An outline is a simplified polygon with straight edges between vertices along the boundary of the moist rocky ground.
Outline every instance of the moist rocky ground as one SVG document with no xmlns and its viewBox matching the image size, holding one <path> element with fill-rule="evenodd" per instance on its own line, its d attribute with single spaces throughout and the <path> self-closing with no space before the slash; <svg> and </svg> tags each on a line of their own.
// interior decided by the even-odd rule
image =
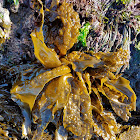
<svg viewBox="0 0 140 140">
<path fill-rule="evenodd" d="M 32 61 L 34 60 L 33 45 L 30 35 L 30 34 L 34 27 L 34 13 L 32 9 L 30 8 L 29 3 L 23 3 L 25 2 L 21 3 L 18 9 L 18 12 L 15 13 L 11 11 L 11 10 L 8 4 L 6 5 L 4 5 L 4 7 L 9 9 L 10 13 L 10 18 L 12 23 L 10 36 L 3 45 L 3 47 L 0 52 L 0 65 L 9 66 L 11 67 L 12 66 L 27 63 L 27 61 Z"/>
</svg>

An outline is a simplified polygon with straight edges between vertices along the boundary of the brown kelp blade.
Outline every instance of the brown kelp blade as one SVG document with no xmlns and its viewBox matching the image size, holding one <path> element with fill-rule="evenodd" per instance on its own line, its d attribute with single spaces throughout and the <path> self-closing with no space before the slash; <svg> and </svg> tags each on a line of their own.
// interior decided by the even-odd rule
<svg viewBox="0 0 140 140">
<path fill-rule="evenodd" d="M 112 106 L 112 107 L 116 114 L 122 118 L 123 120 L 128 121 L 128 120 L 131 115 L 132 114 L 128 111 L 132 111 L 134 110 L 135 112 L 136 108 L 136 96 L 134 92 L 130 86 L 129 84 L 130 82 L 124 78 L 122 77 L 120 77 L 116 80 L 111 80 L 106 82 L 105 85 L 109 88 L 109 92 L 107 93 L 111 93 L 112 90 L 112 95 L 117 93 L 118 98 L 116 100 L 115 97 L 115 95 L 110 101 L 110 102 Z M 114 98 L 115 100 L 114 101 L 112 99 Z"/>
<path fill-rule="evenodd" d="M 43 30 L 42 29 L 44 21 L 44 14 L 43 5 L 41 1 L 40 0 L 38 1 L 41 5 L 41 10 L 40 8 L 39 13 L 41 18 L 41 22 L 40 20 L 41 25 L 40 26 L 35 28 L 35 30 L 31 33 L 31 37 L 34 45 L 34 53 L 37 59 L 47 68 L 52 68 L 57 67 L 61 65 L 61 63 L 59 59 L 59 57 L 54 50 L 47 47 L 44 42 Z"/>
<path fill-rule="evenodd" d="M 100 114 L 103 110 L 102 99 L 99 93 L 97 88 L 94 86 L 92 86 L 92 91 L 93 91 L 90 96 L 91 98 L 91 103 L 95 111 L 96 110 L 98 113 L 98 110 Z"/>
<path fill-rule="evenodd" d="M 57 10 L 58 16 L 59 14 L 58 18 L 61 19 L 63 26 L 59 31 L 59 35 L 57 36 L 56 37 L 54 43 L 57 47 L 59 50 L 61 55 L 66 55 L 68 50 L 73 47 L 74 43 L 78 42 L 77 41 L 77 38 L 79 34 L 79 30 L 81 25 L 80 24 L 79 14 L 76 12 L 74 10 L 72 5 L 68 3 L 63 2 Z"/>
<path fill-rule="evenodd" d="M 116 140 L 116 135 L 114 135 L 118 132 L 118 128 L 117 123 L 115 119 L 115 118 L 111 112 L 108 112 L 104 110 L 102 113 L 97 113 L 100 112 L 100 111 L 93 110 L 93 117 L 94 123 L 93 121 L 94 133 L 96 133 L 99 137 L 100 135 L 103 139 L 110 140 Z"/>
<path fill-rule="evenodd" d="M 62 108 L 63 108 L 64 105 L 66 101 L 68 93 L 69 94 L 71 90 L 71 88 L 70 83 L 69 83 L 72 78 L 73 80 L 73 78 L 72 74 L 68 73 L 69 74 L 66 74 L 60 77 L 56 78 L 53 80 L 51 82 L 46 88 L 44 92 L 41 97 L 41 98 L 38 102 L 38 103 L 40 107 L 39 109 L 42 109 L 44 106 L 45 104 L 46 109 L 50 109 L 53 108 L 52 113 L 52 115 L 54 115 L 56 111 Z"/>
<path fill-rule="evenodd" d="M 75 71 L 82 72 L 80 71 L 84 71 L 87 67 L 93 67 L 93 68 L 98 66 L 100 62 L 100 60 L 99 60 L 94 56 L 92 56 L 88 54 L 82 52 L 74 51 L 71 53 L 67 55 L 69 56 L 65 56 L 67 57 L 61 59 L 62 63 L 67 64 L 65 65 L 70 64 L 72 65 L 72 69 Z"/>
<path fill-rule="evenodd" d="M 131 117 L 131 113 L 129 111 L 135 110 L 136 108 L 136 96 L 134 92 L 130 86 L 129 83 L 129 81 L 122 77 L 117 78 L 119 79 L 111 80 L 106 80 L 101 87 L 100 85 L 96 83 L 96 85 L 99 91 L 100 92 L 108 98 L 110 102 L 112 107 L 116 114 L 126 121 L 128 121 L 129 117 L 130 115 Z"/>
<path fill-rule="evenodd" d="M 36 17 L 40 20 L 35 22 L 37 22 L 37 26 L 36 24 L 35 29 L 33 32 L 35 35 L 40 41 L 44 42 L 43 30 L 42 29 L 44 22 L 44 15 L 43 4 L 41 0 L 37 0 L 37 1 L 32 0 L 30 4 L 31 7 L 37 11 L 38 11 L 38 17 Z"/>
<path fill-rule="evenodd" d="M 74 44 L 75 43 L 77 42 L 77 38 L 79 34 L 79 30 L 81 26 L 80 24 L 80 20 L 79 15 L 78 13 L 74 11 L 72 4 L 64 2 L 63 1 L 60 5 L 56 0 L 53 0 L 49 9 L 46 8 L 44 12 L 45 16 L 45 22 L 44 20 L 45 27 L 44 25 L 45 35 L 44 34 L 45 42 L 50 47 L 52 47 L 56 49 L 60 56 L 66 55 L 68 50 L 72 48 Z"/>
<path fill-rule="evenodd" d="M 111 72 L 117 72 L 118 69 L 125 65 L 128 65 L 129 61 L 128 58 L 129 55 L 127 51 L 126 51 L 121 48 L 116 52 L 110 52 L 104 53 L 102 52 L 94 53 L 95 56 L 103 62 L 104 66 L 108 68 Z M 100 66 L 103 67 L 103 65 Z"/>
<path fill-rule="evenodd" d="M 15 98 L 21 100 L 21 102 L 27 103 L 32 111 L 32 108 L 34 104 L 37 94 L 38 95 L 45 85 L 45 84 L 54 78 L 58 77 L 62 75 L 64 75 L 68 73 L 70 73 L 71 69 L 70 71 L 69 67 L 63 65 L 57 68 L 55 68 L 49 71 L 47 71 L 37 76 L 31 80 L 29 80 L 25 81 L 24 85 L 15 85 L 11 90 L 11 94 L 12 98 Z"/>
<path fill-rule="evenodd" d="M 136 108 L 136 96 L 133 90 L 130 86 L 129 84 L 131 83 L 126 79 L 122 77 L 120 77 L 116 80 L 111 80 L 106 82 L 106 86 L 107 86 L 111 89 L 112 89 L 111 86 L 114 86 L 116 89 L 117 90 L 121 92 L 128 97 L 128 98 L 130 102 L 130 106 L 133 108 L 130 110 L 134 110 L 135 112 Z"/>
<path fill-rule="evenodd" d="M 73 78 L 73 76 L 69 73 L 54 79 L 48 83 L 48 84 L 44 90 L 41 97 L 37 99 L 32 111 L 34 122 L 37 123 L 37 127 L 38 126 L 33 137 L 33 139 L 41 139 L 42 135 L 42 134 L 50 121 L 55 118 L 54 117 L 56 112 L 64 108 L 65 105 L 67 101 L 68 95 L 69 95 L 71 91 L 71 87 L 70 82 Z M 57 124 L 57 123 L 54 119 L 53 121 L 54 122 Z M 48 113 L 44 115 L 44 112 Z M 46 116 L 47 114 L 47 118 Z"/>
<path fill-rule="evenodd" d="M 80 80 L 73 79 L 75 80 L 72 81 L 71 88 L 72 90 L 68 97 L 67 103 L 66 104 L 64 108 L 63 124 L 65 129 L 72 132 L 74 135 L 78 136 L 79 140 L 80 138 L 89 139 L 91 138 L 92 130 L 92 110 L 90 97 L 87 90 L 81 74 L 79 72 L 78 76 Z"/>
<path fill-rule="evenodd" d="M 34 52 L 37 59 L 47 68 L 52 68 L 57 67 L 61 65 L 61 63 L 59 59 L 59 57 L 56 52 L 52 49 L 47 47 L 44 42 L 44 39 L 43 42 L 37 38 L 34 32 L 31 34 L 31 35 L 34 46 Z"/>
</svg>

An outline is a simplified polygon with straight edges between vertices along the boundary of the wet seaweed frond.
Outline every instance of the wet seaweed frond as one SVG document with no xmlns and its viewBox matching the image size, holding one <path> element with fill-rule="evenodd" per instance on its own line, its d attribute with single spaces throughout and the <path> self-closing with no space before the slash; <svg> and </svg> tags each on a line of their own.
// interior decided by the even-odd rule
<svg viewBox="0 0 140 140">
<path fill-rule="evenodd" d="M 39 15 L 42 15 L 40 19 L 40 24 L 37 24 L 36 29 L 30 34 L 34 45 L 34 52 L 36 57 L 45 68 L 40 72 L 37 72 L 33 77 L 18 81 L 14 85 L 11 90 L 11 97 L 20 107 L 25 118 L 23 132 L 23 136 L 27 136 L 34 140 L 39 140 L 46 136 L 53 139 L 59 139 L 59 137 L 66 139 L 89 139 L 94 138 L 95 135 L 107 140 L 115 140 L 120 127 L 117 123 L 114 114 L 115 114 L 127 122 L 131 115 L 130 111 L 136 110 L 136 96 L 127 79 L 121 77 L 121 69 L 129 62 L 128 60 L 129 52 L 121 48 L 114 52 L 100 52 L 96 53 L 92 51 L 83 52 L 75 51 L 70 52 L 69 50 L 77 40 L 79 34 L 80 20 L 77 13 L 72 10 L 72 6 L 64 2 L 60 5 L 53 6 L 49 9 L 43 10 L 43 3 L 39 0 L 40 5 Z M 50 27 L 46 33 L 47 34 L 44 38 L 44 33 L 42 29 L 45 23 Z M 62 27 L 56 31 L 57 26 L 54 22 L 56 19 L 62 23 Z M 33 122 L 36 127 L 33 130 L 31 127 Z M 105 107 L 106 101 L 110 106 L 110 108 Z M 49 131 L 49 126 L 53 126 L 52 132 Z M 77 29 L 75 29 L 74 22 Z M 28 76 L 28 70 L 27 72 L 27 78 Z"/>
<path fill-rule="evenodd" d="M 80 21 L 78 13 L 73 10 L 73 6 L 70 4 L 64 2 L 64 3 L 57 8 L 45 9 L 44 15 L 45 14 L 44 26 L 43 30 L 44 28 L 45 43 L 46 43 L 48 47 L 54 48 L 57 53 L 59 53 L 59 55 L 65 55 L 68 49 L 69 50 L 73 46 L 76 41 L 77 43 L 77 38 L 79 34 L 79 30 L 81 26 L 80 23 Z M 66 9 L 68 10 L 65 10 Z"/>
<path fill-rule="evenodd" d="M 116 140 L 130 139 L 134 139 L 139 140 L 140 138 L 140 133 L 139 135 L 140 129 L 138 126 L 130 126 L 124 125 L 126 126 L 122 126 L 121 130 L 122 128 L 122 130 L 120 134 L 118 139 Z"/>
</svg>

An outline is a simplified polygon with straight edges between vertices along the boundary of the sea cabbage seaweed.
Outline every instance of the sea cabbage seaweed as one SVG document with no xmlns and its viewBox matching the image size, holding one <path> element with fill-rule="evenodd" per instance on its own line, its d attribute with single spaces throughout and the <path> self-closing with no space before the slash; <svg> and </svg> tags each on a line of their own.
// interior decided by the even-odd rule
<svg viewBox="0 0 140 140">
<path fill-rule="evenodd" d="M 31 125 L 25 126 L 24 132 L 26 130 L 28 134 L 26 135 L 32 134 L 32 139 L 37 140 L 42 139 L 47 130 L 47 126 L 51 123 L 56 127 L 55 132 L 52 138 L 58 139 L 58 137 L 66 139 L 91 139 L 95 135 L 99 136 L 105 139 L 111 140 L 116 139 L 116 135 L 119 127 L 114 116 L 113 111 L 120 117 L 127 122 L 131 115 L 130 111 L 135 110 L 136 108 L 136 96 L 133 90 L 129 85 L 129 81 L 122 77 L 119 70 L 128 64 L 128 55 L 127 51 L 121 48 L 115 52 L 109 52 L 105 53 L 101 52 L 96 53 L 92 52 L 83 52 L 75 51 L 71 52 L 67 51 L 73 46 L 67 47 L 61 44 L 61 49 L 56 45 L 60 51 L 58 54 L 53 48 L 49 47 L 48 48 L 44 42 L 43 31 L 42 29 L 44 20 L 44 12 L 42 2 L 38 1 L 40 3 L 41 7 L 39 11 L 42 16 L 40 26 L 37 26 L 35 30 L 31 34 L 32 40 L 34 45 L 35 55 L 36 57 L 46 69 L 45 71 L 32 78 L 28 80 L 25 80 L 22 84 L 16 83 L 11 90 L 11 95 L 14 100 L 18 103 L 22 110 L 27 111 L 30 116 L 32 115 L 33 123 L 37 125 L 31 133 L 28 131 Z M 104 105 L 105 100 L 109 101 L 112 109 L 107 109 Z M 60 7 L 57 5 L 59 10 L 62 5 L 62 8 L 70 6 L 64 2 Z M 67 15 L 70 12 L 68 7 L 67 9 L 63 9 Z M 61 13 L 58 17 L 65 22 L 65 17 L 61 18 Z M 60 37 L 59 39 L 65 40 L 65 34 L 62 38 Z M 67 28 L 63 25 L 62 30 L 64 27 L 66 32 Z M 74 38 L 78 36 L 75 34 Z M 74 39 L 73 45 L 76 41 Z M 75 21 L 74 17 L 72 20 Z M 63 51 L 63 47 L 65 48 Z"/>
</svg>

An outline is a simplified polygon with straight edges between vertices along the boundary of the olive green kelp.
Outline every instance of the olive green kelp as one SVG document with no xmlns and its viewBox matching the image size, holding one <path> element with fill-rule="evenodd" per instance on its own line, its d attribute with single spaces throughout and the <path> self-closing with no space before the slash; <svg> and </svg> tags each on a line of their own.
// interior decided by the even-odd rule
<svg viewBox="0 0 140 140">
<path fill-rule="evenodd" d="M 50 134 L 52 139 L 84 139 L 88 140 L 95 136 L 110 140 L 116 139 L 116 135 L 119 127 L 113 114 L 116 114 L 124 120 L 127 121 L 131 115 L 129 112 L 136 109 L 136 95 L 129 85 L 129 81 L 122 77 L 120 73 L 121 68 L 128 63 L 127 60 L 128 55 L 127 51 L 120 49 L 116 52 L 109 52 L 105 53 L 101 52 L 96 53 L 90 52 L 81 52 L 75 51 L 68 53 L 68 51 L 72 46 L 68 46 L 64 43 L 61 47 L 61 43 L 66 41 L 64 36 L 61 33 L 63 29 L 67 29 L 67 24 L 63 24 L 62 28 L 59 32 L 58 37 L 60 41 L 60 46 L 53 44 L 61 53 L 56 52 L 55 49 L 45 46 L 42 28 L 43 27 L 44 15 L 42 2 L 38 1 L 42 5 L 40 10 L 41 20 L 41 24 L 33 31 L 31 35 L 34 46 L 35 55 L 38 60 L 43 64 L 46 69 L 45 71 L 32 78 L 21 83 L 16 83 L 11 90 L 11 95 L 21 107 L 23 109 L 27 110 L 24 105 L 29 109 L 33 118 L 33 122 L 36 126 L 31 134 L 31 139 L 36 140 L 42 139 L 44 137 L 44 133 L 48 133 L 49 131 L 47 127 L 52 123 L 55 127 L 55 132 Z M 50 10 L 57 13 L 60 20 L 61 20 L 65 23 L 65 16 L 62 18 L 61 13 L 57 12 L 62 8 L 67 16 L 73 11 L 63 7 L 69 7 L 70 5 L 64 2 L 61 6 L 57 5 L 55 12 L 51 10 L 56 8 L 46 9 L 45 12 Z M 108 101 L 113 110 L 106 108 L 105 103 Z M 70 17 L 73 22 L 76 21 L 77 17 Z M 77 38 L 79 34 L 73 34 L 72 32 L 73 38 Z M 63 47 L 65 48 L 63 53 Z"/>
</svg>

